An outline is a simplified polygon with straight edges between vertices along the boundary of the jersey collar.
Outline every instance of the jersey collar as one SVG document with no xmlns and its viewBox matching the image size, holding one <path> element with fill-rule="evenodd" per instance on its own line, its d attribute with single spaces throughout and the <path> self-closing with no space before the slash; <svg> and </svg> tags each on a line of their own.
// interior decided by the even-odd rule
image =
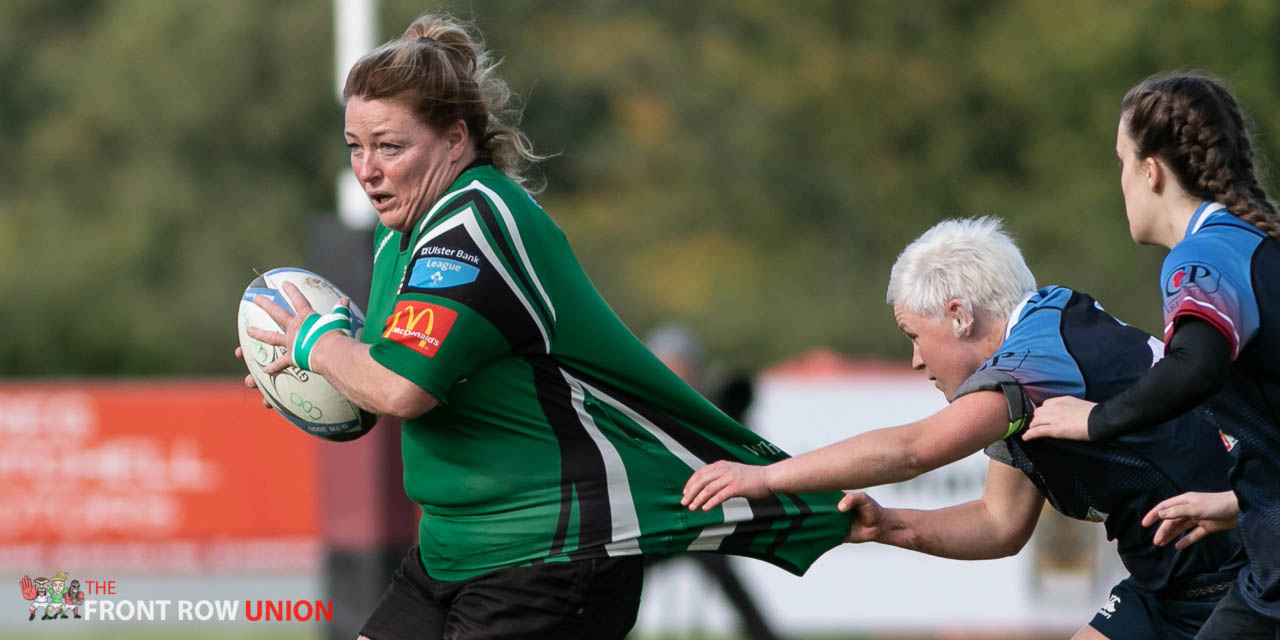
<svg viewBox="0 0 1280 640">
<path fill-rule="evenodd" d="M 405 234 L 407 238 L 427 228 L 435 214 L 444 206 L 452 200 L 454 196 L 470 187 L 468 180 L 474 181 L 474 177 L 468 177 L 469 173 L 477 169 L 493 166 L 492 161 L 487 158 L 477 158 L 463 169 L 454 180 L 446 189 L 446 193 L 438 198 L 415 225 L 417 230 L 412 234 Z M 404 249 L 404 240 L 402 240 L 402 252 Z"/>
<path fill-rule="evenodd" d="M 1039 292 L 1035 291 L 1031 291 L 1026 294 L 1013 310 L 1007 322 L 1006 329 L 1004 336 L 1006 341 L 1011 334 L 1012 330 L 1019 320 L 1022 313 L 1029 301 Z"/>
<path fill-rule="evenodd" d="M 1211 218 L 1227 211 L 1226 205 L 1213 201 L 1204 201 L 1198 207 L 1189 220 L 1187 229 L 1184 236 L 1190 236 L 1198 232 L 1205 223 Z"/>
</svg>

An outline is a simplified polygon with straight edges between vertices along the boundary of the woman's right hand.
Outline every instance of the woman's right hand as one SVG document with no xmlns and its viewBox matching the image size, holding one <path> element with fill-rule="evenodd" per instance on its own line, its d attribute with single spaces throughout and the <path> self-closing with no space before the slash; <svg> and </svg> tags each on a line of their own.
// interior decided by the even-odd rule
<svg viewBox="0 0 1280 640">
<path fill-rule="evenodd" d="M 1161 522 L 1152 540 L 1156 546 L 1164 546 L 1184 532 L 1189 532 L 1175 543 L 1175 549 L 1183 549 L 1213 532 L 1237 528 L 1238 503 L 1234 492 L 1228 491 L 1219 493 L 1188 492 L 1165 500 L 1155 506 L 1143 517 L 1141 524 L 1145 527 Z"/>
<path fill-rule="evenodd" d="M 681 504 L 688 507 L 690 511 L 701 509 L 706 512 L 733 497 L 764 498 L 772 493 L 768 485 L 766 467 L 719 460 L 698 470 L 688 480 L 684 489 Z"/>
<path fill-rule="evenodd" d="M 882 533 L 885 510 L 873 499 L 868 494 L 861 492 L 846 494 L 839 502 L 837 507 L 840 512 L 854 511 L 854 522 L 844 542 L 859 543 L 878 541 Z"/>
</svg>

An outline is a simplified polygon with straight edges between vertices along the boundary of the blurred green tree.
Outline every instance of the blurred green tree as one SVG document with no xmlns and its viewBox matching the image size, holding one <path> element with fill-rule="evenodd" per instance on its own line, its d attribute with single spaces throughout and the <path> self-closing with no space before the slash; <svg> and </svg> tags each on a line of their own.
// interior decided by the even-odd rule
<svg viewBox="0 0 1280 640">
<path fill-rule="evenodd" d="M 899 2 L 722 0 L 640 3 L 611 0 L 442 4 L 381 0 L 382 38 L 392 38 L 422 9 L 443 10 L 475 21 L 504 62 L 502 73 L 525 101 L 524 126 L 541 152 L 558 154 L 540 165 L 547 187 L 538 197 L 566 232 L 589 273 L 622 318 L 640 333 L 663 319 L 681 319 L 703 333 L 713 354 L 748 366 L 765 363 L 818 345 L 855 355 L 901 358 L 907 349 L 883 300 L 888 271 L 900 248 L 930 225 L 947 217 L 993 214 L 1005 217 L 1042 283 L 1062 283 L 1094 294 L 1114 313 L 1150 331 L 1158 329 L 1156 278 L 1162 250 L 1135 247 L 1128 238 L 1113 149 L 1118 104 L 1126 88 L 1152 72 L 1197 67 L 1224 77 L 1259 123 L 1261 153 L 1278 158 L 1280 67 L 1275 44 L 1280 8 L 1269 2 L 1042 3 L 955 1 L 921 8 Z M 89 2 L 10 0 L 0 13 L 0 200 L 0 325 L 12 334 L 0 354 L 0 375 L 229 373 L 236 370 L 231 306 L 253 270 L 300 262 L 308 219 L 333 209 L 333 177 L 343 164 L 339 110 L 333 100 L 329 3 L 186 0 Z"/>
<path fill-rule="evenodd" d="M 22 0 L 0 4 L 0 140 L 9 153 L 0 154 L 0 283 L 0 325 L 10 333 L 0 354 L 0 375 L 210 373 L 235 371 L 232 303 L 257 270 L 299 261 L 307 214 L 332 208 L 334 177 L 343 159 L 339 109 L 332 95 L 332 17 L 311 2 L 117 0 L 108 2 Z"/>
</svg>

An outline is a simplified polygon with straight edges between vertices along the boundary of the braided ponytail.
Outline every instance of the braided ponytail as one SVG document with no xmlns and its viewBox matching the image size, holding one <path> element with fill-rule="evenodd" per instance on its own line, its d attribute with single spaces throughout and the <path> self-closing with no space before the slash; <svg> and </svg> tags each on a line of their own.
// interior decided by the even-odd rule
<svg viewBox="0 0 1280 640">
<path fill-rule="evenodd" d="M 1280 241 L 1280 215 L 1258 180 L 1254 165 L 1249 123 L 1233 96 L 1223 85 L 1211 78 L 1199 75 L 1171 75 L 1148 78 L 1127 93 L 1122 103 L 1122 115 L 1140 157 L 1158 157 L 1169 166 L 1181 186 L 1194 197 L 1221 202 L 1233 214 Z"/>
<path fill-rule="evenodd" d="M 1227 89 L 1219 84 L 1213 82 L 1212 86 L 1232 124 L 1231 131 L 1234 138 L 1233 173 L 1243 177 L 1229 185 L 1230 197 L 1238 200 L 1240 208 L 1235 208 L 1223 201 L 1234 214 L 1275 238 L 1280 239 L 1280 214 L 1258 180 L 1254 163 L 1251 136 L 1252 126 L 1244 112 Z"/>
</svg>

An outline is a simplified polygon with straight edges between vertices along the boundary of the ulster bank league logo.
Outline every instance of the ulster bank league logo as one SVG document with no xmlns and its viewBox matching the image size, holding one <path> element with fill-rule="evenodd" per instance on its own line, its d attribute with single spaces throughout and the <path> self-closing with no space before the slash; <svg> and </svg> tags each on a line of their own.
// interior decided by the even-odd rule
<svg viewBox="0 0 1280 640">
<path fill-rule="evenodd" d="M 387 321 L 386 329 L 381 337 L 396 341 L 430 358 L 435 356 L 457 318 L 457 312 L 448 308 L 429 303 L 414 301 L 401 301 L 396 306 L 394 311 Z"/>
<path fill-rule="evenodd" d="M 432 289 L 449 288 L 469 284 L 475 281 L 479 274 L 479 269 L 475 266 L 454 260 L 442 258 L 429 257 L 420 259 L 415 263 L 409 277 L 408 288 L 417 289 Z"/>
<path fill-rule="evenodd" d="M 81 609 L 85 600 L 79 579 L 70 579 L 64 571 L 58 571 L 51 577 L 41 576 L 33 579 L 28 575 L 20 579 L 19 586 L 22 596 L 27 602 L 28 621 L 34 621 L 39 614 L 41 620 L 66 619 L 82 619 Z"/>
</svg>

